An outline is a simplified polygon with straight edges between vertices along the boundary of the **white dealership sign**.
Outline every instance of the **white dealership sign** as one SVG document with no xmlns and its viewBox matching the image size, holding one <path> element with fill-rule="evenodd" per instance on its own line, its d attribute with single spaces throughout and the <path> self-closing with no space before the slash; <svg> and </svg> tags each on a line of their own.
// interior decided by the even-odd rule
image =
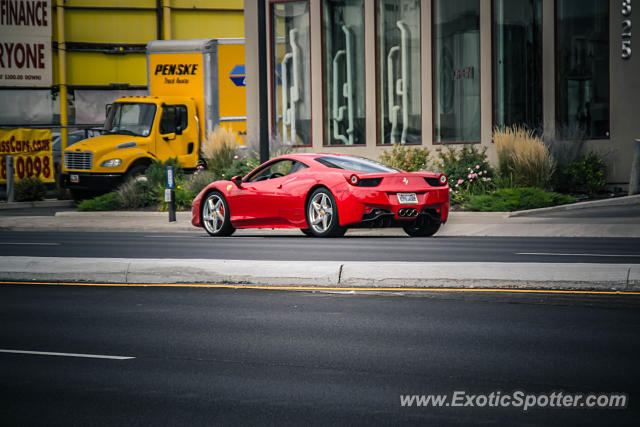
<svg viewBox="0 0 640 427">
<path fill-rule="evenodd" d="M 0 87 L 48 87 L 52 85 L 52 60 L 51 45 L 52 29 L 51 0 L 0 0 Z"/>
</svg>

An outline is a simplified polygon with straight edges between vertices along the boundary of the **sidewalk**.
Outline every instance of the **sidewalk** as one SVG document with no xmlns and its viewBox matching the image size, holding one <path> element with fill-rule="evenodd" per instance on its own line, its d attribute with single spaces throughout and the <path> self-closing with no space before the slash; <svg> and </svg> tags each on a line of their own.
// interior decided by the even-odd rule
<svg viewBox="0 0 640 427">
<path fill-rule="evenodd" d="M 640 195 L 532 210 L 509 213 L 463 212 L 451 212 L 449 220 L 435 236 L 489 236 L 556 237 L 640 237 Z M 0 230 L 25 231 L 106 231 L 129 232 L 181 232 L 206 233 L 202 230 L 191 226 L 191 212 L 177 212 L 177 222 L 169 223 L 167 212 L 130 211 L 88 212 L 65 211 L 58 212 L 53 216 L 28 216 L 20 215 L 12 216 L 5 211 L 5 216 L 0 216 Z M 353 229 L 348 231 L 347 236 L 353 235 L 406 236 L 402 229 Z M 301 235 L 298 229 L 248 229 L 236 231 L 240 234 L 279 235 Z M 7 209 L 6 203 L 0 203 L 0 209 Z M 46 206 L 46 202 L 39 202 L 41 207 Z M 52 204 L 61 203 L 53 200 Z"/>
</svg>

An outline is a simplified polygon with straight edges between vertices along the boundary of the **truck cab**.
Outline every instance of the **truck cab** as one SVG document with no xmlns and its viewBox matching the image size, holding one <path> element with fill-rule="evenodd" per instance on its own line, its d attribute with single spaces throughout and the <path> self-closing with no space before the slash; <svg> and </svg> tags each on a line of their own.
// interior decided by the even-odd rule
<svg viewBox="0 0 640 427">
<path fill-rule="evenodd" d="M 196 104 L 193 99 L 185 97 L 163 97 L 145 96 L 143 97 L 125 97 L 117 100 L 107 108 L 107 116 L 102 135 L 79 142 L 65 150 L 62 179 L 65 186 L 71 190 L 74 196 L 80 196 L 89 191 L 103 191 L 113 189 L 129 178 L 143 173 L 153 160 L 164 161 L 170 158 L 177 158 L 182 167 L 187 170 L 195 168 L 199 158 L 199 127 Z"/>
</svg>

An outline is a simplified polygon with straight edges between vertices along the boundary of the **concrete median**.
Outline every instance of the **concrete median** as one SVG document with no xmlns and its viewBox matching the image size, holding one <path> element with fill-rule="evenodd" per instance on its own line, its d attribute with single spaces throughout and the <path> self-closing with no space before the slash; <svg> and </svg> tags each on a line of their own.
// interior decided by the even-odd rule
<svg viewBox="0 0 640 427">
<path fill-rule="evenodd" d="M 0 280 L 5 281 L 113 283 L 118 284 L 218 284 L 272 286 L 307 286 L 357 288 L 380 288 L 387 287 L 412 288 L 431 287 L 571 289 L 584 289 L 628 291 L 640 289 L 640 264 L 577 264 L 555 263 L 459 263 L 453 262 L 423 263 L 401 262 L 386 263 L 376 262 L 343 262 L 325 261 L 310 263 L 302 261 L 255 261 L 233 260 L 177 259 L 74 258 L 28 257 L 5 257 L 0 260 Z"/>
</svg>

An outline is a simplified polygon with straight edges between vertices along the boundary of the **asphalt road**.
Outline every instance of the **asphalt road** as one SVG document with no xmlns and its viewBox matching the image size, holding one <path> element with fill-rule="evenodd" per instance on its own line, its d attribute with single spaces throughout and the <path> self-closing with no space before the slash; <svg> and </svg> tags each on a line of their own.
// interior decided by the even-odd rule
<svg viewBox="0 0 640 427">
<path fill-rule="evenodd" d="M 135 357 L 121 360 L 8 353 L 0 352 L 0 394 L 3 425 L 268 425 L 333 424 L 382 425 L 402 423 L 436 425 L 498 423 L 504 425 L 636 425 L 640 415 L 639 310 L 579 297 L 556 300 L 538 296 L 467 299 L 447 296 L 420 297 L 213 289 L 68 287 L 25 285 L 0 287 L 0 349 Z M 559 392 L 579 394 L 621 392 L 630 395 L 627 409 L 536 409 L 476 407 L 410 408 L 400 406 L 400 394 L 447 394 L 463 390 L 469 395 L 513 392 L 517 390 L 532 394 Z"/>
<path fill-rule="evenodd" d="M 211 238 L 200 232 L 192 233 L 133 233 L 39 232 L 16 232 L 2 231 L 0 235 L 0 256 L 44 256 L 118 258 L 224 259 L 307 261 L 397 261 L 422 262 L 535 262 L 580 263 L 640 263 L 640 246 L 637 239 L 629 238 L 540 238 L 518 237 L 445 237 L 423 238 L 351 236 L 334 239 L 318 239 L 304 236 L 280 235 L 267 236 L 246 234 L 224 238 Z"/>
</svg>

